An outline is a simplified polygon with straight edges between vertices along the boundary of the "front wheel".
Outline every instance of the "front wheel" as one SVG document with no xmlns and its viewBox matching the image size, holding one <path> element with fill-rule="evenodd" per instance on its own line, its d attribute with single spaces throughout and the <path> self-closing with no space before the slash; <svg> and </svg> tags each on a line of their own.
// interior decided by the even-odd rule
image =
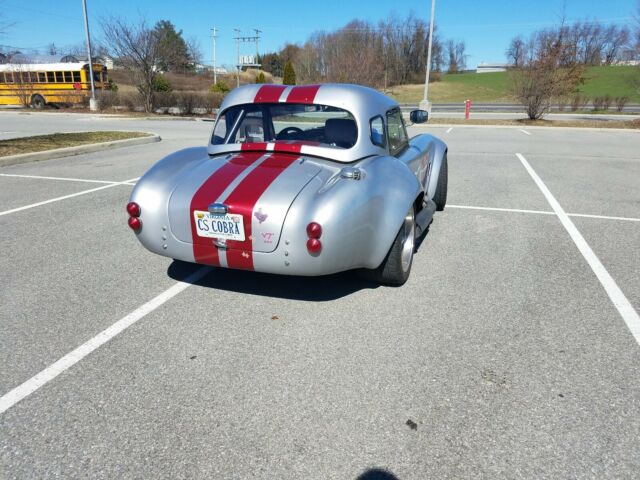
<svg viewBox="0 0 640 480">
<path fill-rule="evenodd" d="M 366 278 L 383 284 L 401 286 L 408 280 L 410 273 L 414 254 L 415 242 L 415 218 L 414 209 L 412 206 L 407 213 L 396 237 L 387 255 L 381 265 L 376 270 L 364 270 L 360 273 Z"/>
</svg>

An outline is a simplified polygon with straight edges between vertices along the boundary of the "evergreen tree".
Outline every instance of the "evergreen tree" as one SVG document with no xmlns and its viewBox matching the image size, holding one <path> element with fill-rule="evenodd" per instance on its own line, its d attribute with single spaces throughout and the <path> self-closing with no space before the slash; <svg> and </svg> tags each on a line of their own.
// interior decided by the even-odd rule
<svg viewBox="0 0 640 480">
<path fill-rule="evenodd" d="M 296 85 L 296 76 L 295 71 L 291 62 L 292 61 L 287 61 L 284 68 L 283 83 L 285 85 Z"/>
</svg>

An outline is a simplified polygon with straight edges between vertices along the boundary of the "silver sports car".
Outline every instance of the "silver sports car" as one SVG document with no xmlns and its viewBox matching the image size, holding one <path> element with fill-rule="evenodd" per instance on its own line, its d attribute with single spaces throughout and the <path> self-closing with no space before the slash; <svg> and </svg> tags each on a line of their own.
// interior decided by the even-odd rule
<svg viewBox="0 0 640 480">
<path fill-rule="evenodd" d="M 323 275 L 353 269 L 378 282 L 400 286 L 409 278 L 416 239 L 426 231 L 436 210 L 444 209 L 447 193 L 447 146 L 433 135 L 421 134 L 409 139 L 399 105 L 385 95 L 362 86 L 338 84 L 298 86 L 248 85 L 235 89 L 224 99 L 208 145 L 180 150 L 157 162 L 136 184 L 127 207 L 129 223 L 142 244 L 152 252 L 183 261 L 271 273 L 308 276 Z M 415 109 L 410 116 L 412 123 L 426 122 L 427 112 Z"/>
</svg>

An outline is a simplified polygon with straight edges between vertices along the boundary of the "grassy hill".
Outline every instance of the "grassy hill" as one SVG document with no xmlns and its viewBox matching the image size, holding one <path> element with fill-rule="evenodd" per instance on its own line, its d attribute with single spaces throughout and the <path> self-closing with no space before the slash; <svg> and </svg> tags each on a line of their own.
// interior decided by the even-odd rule
<svg viewBox="0 0 640 480">
<path fill-rule="evenodd" d="M 476 103 L 510 103 L 515 101 L 510 91 L 511 85 L 508 72 L 480 73 L 445 74 L 440 82 L 430 83 L 429 90 L 430 100 L 435 103 L 447 103 L 464 102 L 467 98 Z M 585 83 L 579 88 L 579 94 L 591 98 L 607 95 L 614 97 L 627 96 L 632 103 L 640 102 L 640 68 L 624 66 L 613 66 L 609 67 L 588 67 L 585 72 Z M 417 103 L 423 98 L 424 84 L 393 86 L 389 94 L 401 103 Z"/>
</svg>

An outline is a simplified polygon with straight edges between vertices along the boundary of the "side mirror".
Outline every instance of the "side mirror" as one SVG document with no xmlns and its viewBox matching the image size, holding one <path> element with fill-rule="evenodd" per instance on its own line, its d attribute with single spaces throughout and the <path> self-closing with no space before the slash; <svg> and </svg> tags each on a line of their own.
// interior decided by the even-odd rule
<svg viewBox="0 0 640 480">
<path fill-rule="evenodd" d="M 410 112 L 410 121 L 415 124 L 425 123 L 428 121 L 428 117 L 429 115 L 427 111 L 423 110 L 414 110 Z"/>
</svg>

